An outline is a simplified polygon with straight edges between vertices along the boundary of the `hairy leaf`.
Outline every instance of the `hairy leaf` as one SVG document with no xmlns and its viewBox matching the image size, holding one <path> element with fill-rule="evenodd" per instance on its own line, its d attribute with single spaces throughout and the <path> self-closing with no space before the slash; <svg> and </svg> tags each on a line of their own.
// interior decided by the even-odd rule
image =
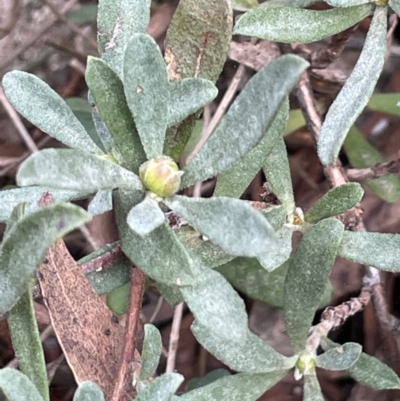
<svg viewBox="0 0 400 401">
<path fill-rule="evenodd" d="M 343 257 L 352 261 L 372 266 L 385 271 L 398 272 L 400 271 L 400 235 L 396 234 L 388 234 L 368 232 L 357 232 L 345 231 L 341 242 L 338 251 L 339 256 Z"/>
<path fill-rule="evenodd" d="M 359 183 L 346 183 L 330 190 L 311 207 L 305 214 L 304 219 L 310 223 L 315 223 L 325 218 L 336 216 L 345 212 L 356 205 L 362 199 L 364 192 Z"/>
<path fill-rule="evenodd" d="M 189 380 L 186 387 L 186 391 L 188 392 L 195 389 L 205 386 L 221 378 L 226 376 L 230 376 L 231 374 L 227 369 L 221 368 L 220 369 L 216 369 L 211 371 L 204 376 L 200 377 L 196 377 Z"/>
<path fill-rule="evenodd" d="M 234 9 L 240 11 L 246 11 L 252 8 L 254 8 L 258 7 L 258 0 L 231 0 L 233 10 Z"/>
<path fill-rule="evenodd" d="M 323 165 L 333 165 L 335 162 L 341 147 L 350 128 L 366 105 L 374 89 L 382 70 L 386 52 L 387 7 L 377 7 L 374 14 L 364 45 L 363 49 L 355 66 L 350 76 L 346 81 L 342 89 L 329 109 L 321 129 L 318 144 L 318 154 Z M 337 9 L 347 12 L 350 8 Z"/>
<path fill-rule="evenodd" d="M 289 110 L 289 104 L 287 100 L 282 105 L 270 127 L 265 133 L 259 144 L 231 166 L 230 168 L 219 175 L 214 193 L 214 196 L 221 196 L 240 197 L 258 172 L 262 168 L 263 164 L 276 144 L 283 132 L 287 122 Z"/>
<path fill-rule="evenodd" d="M 3 79 L 3 86 L 7 97 L 19 113 L 43 131 L 52 137 L 62 142 L 67 146 L 87 152 L 95 153 L 99 154 L 103 153 L 88 135 L 85 129 L 62 98 L 44 82 L 34 75 L 20 71 L 7 72 Z"/>
<path fill-rule="evenodd" d="M 162 342 L 160 333 L 156 327 L 150 324 L 146 324 L 144 327 L 145 336 L 144 339 L 142 351 L 142 363 L 140 372 L 139 376 L 139 380 L 144 380 L 154 376 L 158 365 L 162 350 Z"/>
<path fill-rule="evenodd" d="M 211 81 L 199 78 L 188 78 L 170 83 L 169 88 L 170 97 L 168 111 L 167 126 L 169 127 L 180 122 L 193 113 L 202 108 L 214 99 L 217 95 L 218 91 L 214 84 Z"/>
<path fill-rule="evenodd" d="M 124 94 L 124 90 L 122 82 L 116 74 L 103 60 L 89 56 L 85 75 L 86 81 L 97 106 L 97 109 L 113 138 L 113 141 L 117 149 L 122 156 L 124 166 L 138 174 L 140 165 L 146 161 L 146 157 Z"/>
<path fill-rule="evenodd" d="M 337 254 L 339 245 L 343 235 L 344 227 L 341 222 L 333 218 L 329 218 L 321 221 L 309 228 L 301 240 L 295 252 L 290 259 L 288 272 L 286 276 L 284 291 L 284 301 L 286 328 L 293 347 L 296 352 L 303 350 L 314 315 L 316 310 L 320 304 L 328 281 L 329 275 Z"/>
<path fill-rule="evenodd" d="M 399 17 L 400 14 L 400 1 L 398 0 L 389 0 L 389 4 L 390 6 L 393 10 Z"/>
<path fill-rule="evenodd" d="M 151 0 L 101 0 L 99 3 L 99 8 L 97 20 L 99 52 L 101 56 L 119 76 L 122 80 L 124 54 L 127 44 L 133 33 L 145 33 L 150 19 L 150 10 Z"/>
<path fill-rule="evenodd" d="M 119 315 L 123 315 L 127 313 L 129 304 L 129 297 L 131 288 L 130 281 L 121 286 L 112 290 L 107 294 L 106 299 L 106 303 L 109 308 L 114 314 Z"/>
<path fill-rule="evenodd" d="M 327 4 L 328 4 L 335 7 L 350 7 L 358 5 L 370 3 L 372 1 L 370 0 L 326 0 Z"/>
<path fill-rule="evenodd" d="M 223 119 L 214 132 L 197 154 L 184 169 L 185 173 L 182 178 L 182 187 L 186 187 L 200 181 L 211 177 L 227 169 L 248 152 L 255 147 L 271 124 L 279 109 L 303 71 L 309 64 L 302 59 L 293 55 L 285 55 L 269 63 L 252 78 L 238 96 Z"/>
<path fill-rule="evenodd" d="M 176 373 L 167 373 L 156 378 L 148 385 L 141 391 L 135 399 L 137 401 L 170 401 L 172 396 L 176 391 L 185 378 L 181 375 Z"/>
<path fill-rule="evenodd" d="M 350 161 L 351 165 L 355 168 L 361 168 L 370 167 L 386 161 L 384 157 L 369 143 L 357 128 L 354 125 L 349 132 L 344 143 L 344 147 L 346 154 Z M 365 183 L 374 193 L 387 202 L 397 202 L 400 198 L 400 180 L 394 173 L 386 176 L 375 179 L 366 180 Z"/>
<path fill-rule="evenodd" d="M 143 186 L 138 176 L 113 162 L 99 157 L 95 155 L 87 154 L 77 150 L 63 149 L 45 149 L 30 156 L 26 161 L 22 163 L 17 175 L 17 181 L 19 185 L 24 186 L 35 185 L 48 186 L 53 188 L 66 189 L 80 191 L 94 192 L 105 189 L 111 189 L 121 187 L 129 187 L 135 189 L 142 190 Z"/>
<path fill-rule="evenodd" d="M 90 381 L 85 381 L 80 383 L 74 395 L 73 401 L 104 401 L 104 395 L 102 391 L 98 385 Z"/>
<path fill-rule="evenodd" d="M 173 210 L 185 219 L 191 225 L 226 252 L 232 255 L 255 257 L 265 254 L 269 248 L 273 248 L 276 244 L 274 231 L 265 218 L 258 212 L 245 202 L 240 200 L 224 197 L 219 197 L 207 199 L 201 198 L 192 198 L 181 196 L 176 196 L 170 200 L 164 202 Z"/>
<path fill-rule="evenodd" d="M 0 388 L 9 401 L 44 401 L 43 399 L 34 385 L 24 374 L 15 369 L 8 368 L 4 368 L 0 370 Z"/>
<path fill-rule="evenodd" d="M 287 155 L 286 146 L 283 138 L 279 138 L 272 150 L 266 159 L 263 166 L 263 170 L 272 191 L 285 208 L 288 214 L 293 214 L 295 207 L 295 203 L 293 193 L 293 189 L 288 158 Z"/>
<path fill-rule="evenodd" d="M 10 310 L 20 298 L 26 289 L 26 286 L 36 269 L 42 261 L 49 246 L 55 241 L 63 236 L 67 233 L 90 220 L 90 216 L 82 209 L 74 205 L 68 204 L 60 204 L 43 208 L 29 215 L 22 217 L 18 222 L 14 224 L 7 236 L 2 245 L 0 257 L 0 292 L 2 296 L 0 300 L 0 315 Z"/>
<path fill-rule="evenodd" d="M 165 218 L 164 214 L 160 208 L 157 201 L 150 197 L 151 196 L 146 196 L 144 200 L 138 204 L 133 207 L 129 212 L 127 218 L 127 222 L 130 228 L 134 231 L 141 236 L 145 236 L 153 231 L 165 222 Z"/>
<path fill-rule="evenodd" d="M 97 192 L 97 193 L 93 198 L 88 206 L 88 212 L 93 216 L 102 214 L 108 211 L 112 210 L 113 206 L 112 199 L 112 190 L 106 189 L 105 190 L 101 190 Z"/>
<path fill-rule="evenodd" d="M 235 371 L 249 373 L 264 373 L 278 371 L 293 368 L 296 358 L 287 358 L 279 353 L 248 329 L 244 338 L 241 343 L 238 343 L 220 336 L 216 333 L 210 334 L 207 327 L 196 321 L 190 326 L 193 333 L 202 346 L 218 359 Z"/>
<path fill-rule="evenodd" d="M 339 8 L 323 11 L 310 10 L 288 6 L 284 7 L 261 7 L 250 10 L 241 17 L 236 24 L 234 30 L 234 34 L 247 35 L 278 42 L 291 43 L 295 42 L 304 43 L 314 42 L 343 31 L 359 22 L 370 14 L 372 9 L 371 5 L 362 5 L 344 9 Z"/>
<path fill-rule="evenodd" d="M 180 396 L 174 396 L 171 401 L 220 401 L 224 400 L 235 401 L 255 401 L 267 390 L 273 386 L 282 378 L 286 375 L 287 371 L 275 371 L 267 374 L 239 374 L 223 377 L 207 385 L 188 392 Z"/>
<path fill-rule="evenodd" d="M 362 348 L 359 344 L 355 343 L 346 343 L 340 346 L 330 349 L 321 355 L 318 356 L 316 361 L 317 367 L 329 370 L 346 370 L 352 367 L 356 363 L 359 358 L 361 354 Z"/>
<path fill-rule="evenodd" d="M 320 385 L 317 377 L 314 373 L 310 375 L 305 375 L 304 380 L 303 401 L 325 401 L 325 399 L 322 393 Z"/>
<path fill-rule="evenodd" d="M 235 344 L 239 344 L 244 339 L 247 329 L 247 316 L 243 301 L 221 274 L 208 268 L 203 268 L 198 274 L 198 283 L 191 286 L 182 286 L 180 289 L 184 298 L 196 319 L 202 326 L 206 328 L 211 337 L 218 336 L 226 341 L 231 341 Z"/>
<path fill-rule="evenodd" d="M 163 147 L 168 116 L 169 90 L 166 66 L 157 43 L 148 34 L 134 34 L 128 43 L 125 54 L 124 63 L 124 77 L 123 81 L 126 99 L 134 120 L 139 136 L 148 159 L 163 155 Z"/>
<path fill-rule="evenodd" d="M 292 7 L 301 8 L 309 6 L 309 5 L 317 2 L 320 0 L 269 0 L 259 5 L 262 7 L 281 7 L 288 6 Z"/>
</svg>

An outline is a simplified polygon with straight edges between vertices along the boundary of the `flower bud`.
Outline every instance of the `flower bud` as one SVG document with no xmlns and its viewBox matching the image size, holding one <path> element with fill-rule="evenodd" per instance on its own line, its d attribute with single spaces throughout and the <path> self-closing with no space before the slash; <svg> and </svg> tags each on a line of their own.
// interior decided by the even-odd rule
<svg viewBox="0 0 400 401">
<path fill-rule="evenodd" d="M 178 170 L 180 169 L 173 159 L 167 156 L 162 156 L 150 160 L 142 164 L 139 169 L 139 175 L 145 187 L 149 190 L 162 198 L 170 196 L 176 193 L 179 189 L 183 172 Z"/>
<path fill-rule="evenodd" d="M 304 351 L 304 352 L 300 354 L 295 365 L 295 379 L 298 380 L 305 375 L 312 374 L 315 372 L 316 364 L 315 355 L 311 354 L 310 352 Z"/>
</svg>

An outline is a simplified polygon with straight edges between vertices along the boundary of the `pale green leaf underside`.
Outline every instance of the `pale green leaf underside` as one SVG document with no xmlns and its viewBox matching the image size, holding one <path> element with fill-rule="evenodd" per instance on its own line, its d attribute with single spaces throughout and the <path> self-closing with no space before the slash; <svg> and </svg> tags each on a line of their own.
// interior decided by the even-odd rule
<svg viewBox="0 0 400 401">
<path fill-rule="evenodd" d="M 102 391 L 98 385 L 92 382 L 88 381 L 84 381 L 79 384 L 79 386 L 74 395 L 73 401 L 104 401 L 104 396 Z"/>
<path fill-rule="evenodd" d="M 351 377 L 359 383 L 378 390 L 391 389 L 400 389 L 400 379 L 392 369 L 376 358 L 361 352 L 360 356 L 356 362 L 348 371 Z M 330 349 L 339 346 L 339 345 L 330 340 L 325 337 L 321 337 L 321 344 L 324 350 Z"/>
<path fill-rule="evenodd" d="M 141 236 L 145 236 L 157 228 L 165 222 L 165 218 L 164 214 L 160 208 L 157 201 L 148 196 L 147 195 L 144 200 L 140 203 L 133 207 L 128 214 L 127 218 L 127 222 L 130 228 L 134 231 Z"/>
<path fill-rule="evenodd" d="M 310 10 L 288 6 L 284 7 L 260 7 L 249 11 L 242 16 L 235 25 L 234 34 L 247 35 L 278 42 L 291 43 L 295 42 L 304 43 L 314 42 L 343 31 L 359 22 L 370 14 L 372 9 L 371 5 L 362 5 L 349 8 L 339 8 L 323 11 Z"/>
<path fill-rule="evenodd" d="M 45 149 L 30 156 L 21 166 L 17 175 L 17 181 L 20 186 L 27 186 L 31 185 L 48 186 L 51 188 L 93 192 L 105 189 L 111 189 L 121 187 L 128 187 L 139 190 L 143 189 L 140 179 L 132 172 L 112 162 L 94 155 L 85 153 L 77 150 L 65 149 Z"/>
<path fill-rule="evenodd" d="M 322 126 L 318 143 L 318 155 L 323 165 L 333 165 L 335 162 L 341 147 L 350 128 L 364 108 L 367 104 L 382 70 L 386 52 L 387 7 L 378 7 L 375 11 L 362 51 L 356 64 L 351 74 L 347 80 L 333 103 L 330 107 Z M 346 12 L 350 8 L 342 8 Z"/>
<path fill-rule="evenodd" d="M 100 0 L 97 20 L 98 34 L 98 42 L 99 52 L 102 57 L 118 75 L 122 80 L 124 54 L 126 46 L 133 33 L 145 33 L 150 19 L 150 10 L 151 0 Z"/>
<path fill-rule="evenodd" d="M 389 5 L 398 16 L 400 16 L 400 0 L 389 0 Z"/>
<path fill-rule="evenodd" d="M 246 11 L 252 8 L 254 8 L 258 7 L 258 0 L 231 0 L 232 8 L 235 10 L 242 11 Z"/>
<path fill-rule="evenodd" d="M 344 142 L 344 150 L 353 168 L 361 168 L 370 167 L 386 161 L 384 157 L 372 146 L 357 128 L 354 125 L 350 130 Z M 368 187 L 382 199 L 388 202 L 397 202 L 400 198 L 400 180 L 394 173 L 386 176 L 375 179 L 366 180 L 365 183 Z"/>
<path fill-rule="evenodd" d="M 180 396 L 173 396 L 171 401 L 223 401 L 227 400 L 232 401 L 255 401 L 267 390 L 273 386 L 282 378 L 286 375 L 287 371 L 277 371 L 265 374 L 244 374 L 244 373 L 223 377 L 209 384 L 185 393 Z"/>
<path fill-rule="evenodd" d="M 169 96 L 169 87 L 166 66 L 157 43 L 148 35 L 144 34 L 134 34 L 128 43 L 125 54 L 124 63 L 124 87 L 126 99 L 131 112 L 144 149 L 148 159 L 160 156 L 162 155 L 165 134 L 167 127 Z"/>
<path fill-rule="evenodd" d="M 287 100 L 282 105 L 270 127 L 265 133 L 259 144 L 240 159 L 229 168 L 219 175 L 214 193 L 214 196 L 221 196 L 240 197 L 263 165 L 263 163 L 269 156 L 269 154 L 283 132 L 287 122 L 289 110 L 289 104 Z"/>
<path fill-rule="evenodd" d="M 59 95 L 44 82 L 34 75 L 20 71 L 13 71 L 6 74 L 3 79 L 3 86 L 7 97 L 19 113 L 47 134 L 72 148 L 78 149 L 86 152 L 99 154 L 103 153 L 88 135 L 85 129 L 65 102 Z"/>
<path fill-rule="evenodd" d="M 137 173 L 141 164 L 146 161 L 146 157 L 124 94 L 124 90 L 122 82 L 115 73 L 103 60 L 89 56 L 85 75 L 86 81 L 93 97 L 99 113 L 112 136 L 115 146 L 121 155 L 123 160 L 122 164 L 131 170 Z"/>
<path fill-rule="evenodd" d="M 14 208 L 21 203 L 25 203 L 24 214 L 29 214 L 40 209 L 39 202 L 43 194 L 49 192 L 52 196 L 54 204 L 84 199 L 90 196 L 92 192 L 86 192 L 54 189 L 52 189 L 45 187 L 31 186 L 33 187 L 16 188 L 8 189 L 0 191 L 0 202 L 1 206 L 0 211 L 0 221 L 4 222 L 9 219 Z"/>
<path fill-rule="evenodd" d="M 183 286 L 180 288 L 183 296 L 195 318 L 207 331 L 211 337 L 218 336 L 225 341 L 230 341 L 236 344 L 240 344 L 243 340 L 246 334 L 247 328 L 247 315 L 245 309 L 244 303 L 237 293 L 222 275 L 217 272 L 206 267 L 198 271 L 197 276 L 198 283 L 191 286 Z"/>
<path fill-rule="evenodd" d="M 306 212 L 304 218 L 306 222 L 315 223 L 325 218 L 336 216 L 345 212 L 356 205 L 362 199 L 364 192 L 360 184 L 356 183 L 346 183 L 328 191 L 321 199 Z"/>
<path fill-rule="evenodd" d="M 303 236 L 296 250 L 289 261 L 289 267 L 285 282 L 284 291 L 284 303 L 286 327 L 289 336 L 293 347 L 296 352 L 303 350 L 314 315 L 321 302 L 328 280 L 330 272 L 336 258 L 338 247 L 342 238 L 344 227 L 341 222 L 333 218 L 329 218 L 321 221 L 315 225 L 309 228 Z"/>
<path fill-rule="evenodd" d="M 15 369 L 8 368 L 4 368 L 0 370 L 0 388 L 9 401 L 43 401 L 43 399 L 34 385 L 24 374 Z"/>
<path fill-rule="evenodd" d="M 9 312 L 7 317 L 7 321 L 15 354 L 19 364 L 19 368 L 35 385 L 45 400 L 50 401 L 48 384 L 46 366 L 42 344 L 36 318 L 32 294 L 33 280 L 30 280 L 26 286 L 25 291 L 17 303 Z"/>
<path fill-rule="evenodd" d="M 265 2 L 260 4 L 260 7 L 283 7 L 288 6 L 297 8 L 301 8 L 306 7 L 311 4 L 318 2 L 320 0 L 269 0 Z"/>
<path fill-rule="evenodd" d="M 154 376 L 158 365 L 162 350 L 162 342 L 160 333 L 156 327 L 150 324 L 146 324 L 144 327 L 144 332 L 145 334 L 142 351 L 142 363 L 140 372 L 139 376 L 139 380 L 144 380 Z"/>
<path fill-rule="evenodd" d="M 350 368 L 356 363 L 359 358 L 361 354 L 362 348 L 359 344 L 355 343 L 347 343 L 340 346 L 333 348 L 318 356 L 316 362 L 318 367 L 329 370 L 339 371 L 346 370 Z"/>
<path fill-rule="evenodd" d="M 326 0 L 326 3 L 332 6 L 337 7 L 350 7 L 363 4 L 371 3 L 371 0 Z"/>
<path fill-rule="evenodd" d="M 187 187 L 199 181 L 215 176 L 228 168 L 248 152 L 255 147 L 273 121 L 279 109 L 303 71 L 309 64 L 302 59 L 293 55 L 285 55 L 269 63 L 252 78 L 238 96 L 221 122 L 211 136 L 196 155 L 184 169 L 185 173 L 182 178 L 182 187 Z"/>
<path fill-rule="evenodd" d="M 63 237 L 65 234 L 90 220 L 90 216 L 82 209 L 74 205 L 68 204 L 60 204 L 47 207 L 22 218 L 16 223 L 12 227 L 2 245 L 0 257 L 0 292 L 2 296 L 0 300 L 0 315 L 10 310 L 15 304 L 26 289 L 26 285 L 43 259 L 49 246 L 58 239 Z"/>
<path fill-rule="evenodd" d="M 274 231 L 266 219 L 246 202 L 237 199 L 225 197 L 217 197 L 208 199 L 200 198 L 192 198 L 181 196 L 176 196 L 170 200 L 164 202 L 173 210 L 185 219 L 192 226 L 206 236 L 209 240 L 213 242 L 226 252 L 232 255 L 253 257 L 264 255 L 268 250 L 276 245 Z"/>
<path fill-rule="evenodd" d="M 265 175 L 268 183 L 275 195 L 285 208 L 289 215 L 293 213 L 295 208 L 295 204 L 289 162 L 285 143 L 283 138 L 278 138 L 278 140 L 270 153 L 264 162 L 263 169 Z"/>
<path fill-rule="evenodd" d="M 168 111 L 167 126 L 170 127 L 182 121 L 188 116 L 202 108 L 214 99 L 217 95 L 218 91 L 212 81 L 200 78 L 188 78 L 169 83 L 169 93 L 170 95 Z"/>
<path fill-rule="evenodd" d="M 286 357 L 280 354 L 248 329 L 244 338 L 240 344 L 222 337 L 217 334 L 210 335 L 208 328 L 195 321 L 191 327 L 193 333 L 202 346 L 218 359 L 235 371 L 249 373 L 264 373 L 277 371 L 285 369 L 291 369 L 294 365 L 295 359 Z"/>
<path fill-rule="evenodd" d="M 167 373 L 160 376 L 155 379 L 142 390 L 135 399 L 135 401 L 170 401 L 171 397 L 176 391 L 185 378 L 181 375 L 176 373 Z"/>
<path fill-rule="evenodd" d="M 306 375 L 304 378 L 303 400 L 304 401 L 325 401 L 325 399 L 322 393 L 320 385 L 317 376 L 314 374 L 310 375 Z"/>
<path fill-rule="evenodd" d="M 108 211 L 112 210 L 113 206 L 112 199 L 112 190 L 106 189 L 107 190 L 102 190 L 98 191 L 91 201 L 88 206 L 88 212 L 93 216 L 102 214 Z"/>
<path fill-rule="evenodd" d="M 338 251 L 339 256 L 363 264 L 372 266 L 385 271 L 396 272 L 400 272 L 400 235 L 396 234 L 388 234 L 368 232 L 356 232 L 344 231 L 342 242 L 341 241 Z"/>
<path fill-rule="evenodd" d="M 371 110 L 381 112 L 387 114 L 393 115 L 400 118 L 400 107 L 397 105 L 400 101 L 400 93 L 396 93 L 381 93 L 372 95 L 368 102 L 367 107 Z"/>
</svg>

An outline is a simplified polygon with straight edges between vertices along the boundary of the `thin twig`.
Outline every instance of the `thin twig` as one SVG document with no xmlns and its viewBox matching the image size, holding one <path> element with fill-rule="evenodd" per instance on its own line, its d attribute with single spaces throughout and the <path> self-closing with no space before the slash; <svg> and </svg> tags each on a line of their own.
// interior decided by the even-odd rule
<svg viewBox="0 0 400 401">
<path fill-rule="evenodd" d="M 113 264 L 120 260 L 125 256 L 123 252 L 119 243 L 118 243 L 105 253 L 96 258 L 93 259 L 86 263 L 81 266 L 84 273 L 87 274 L 94 271 L 98 271 L 100 269 L 103 271 L 108 269 L 113 266 Z"/>
<path fill-rule="evenodd" d="M 162 306 L 164 298 L 161 296 L 159 296 L 156 306 L 148 322 L 149 323 L 153 323 L 159 312 Z"/>
<path fill-rule="evenodd" d="M 125 388 L 128 382 L 132 382 L 132 373 L 131 364 L 134 359 L 134 354 L 136 346 L 136 336 L 141 309 L 142 299 L 144 287 L 145 277 L 144 273 L 138 268 L 136 267 L 132 269 L 131 278 L 131 288 L 129 306 L 126 323 L 125 332 L 125 337 L 124 346 L 121 363 L 111 401 L 119 401 L 124 399 L 126 392 Z"/>
<path fill-rule="evenodd" d="M 183 313 L 184 303 L 179 303 L 175 308 L 174 312 L 169 344 L 168 355 L 167 359 L 166 372 L 167 373 L 173 372 L 175 369 L 176 356 L 178 347 L 180 333 L 180 329 L 182 318 Z"/>
<path fill-rule="evenodd" d="M 22 9 L 20 0 L 14 0 L 10 13 L 10 18 L 8 22 L 7 22 L 5 26 L 0 28 L 0 40 L 7 36 L 11 31 L 18 20 Z"/>
<path fill-rule="evenodd" d="M 400 172 L 400 159 L 395 160 L 383 163 L 376 164 L 375 166 L 361 169 L 347 169 L 346 173 L 350 181 L 354 181 L 361 182 L 368 179 L 374 179 L 385 176 L 391 174 Z"/>
</svg>

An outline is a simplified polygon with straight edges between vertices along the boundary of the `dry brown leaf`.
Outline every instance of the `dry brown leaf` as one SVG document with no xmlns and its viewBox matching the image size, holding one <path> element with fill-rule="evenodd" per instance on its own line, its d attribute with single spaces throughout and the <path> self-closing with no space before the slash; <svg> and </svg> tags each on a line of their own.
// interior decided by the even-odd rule
<svg viewBox="0 0 400 401">
<path fill-rule="evenodd" d="M 50 249 L 38 273 L 39 281 L 44 300 L 49 311 L 52 325 L 65 356 L 78 384 L 86 379 L 97 383 L 103 390 L 107 401 L 111 398 L 121 360 L 124 336 L 124 328 L 118 324 L 118 320 L 103 302 L 89 283 L 81 270 L 69 253 L 63 241 L 59 239 Z M 126 400 L 131 400 L 134 393 L 131 383 L 126 383 Z"/>
</svg>

